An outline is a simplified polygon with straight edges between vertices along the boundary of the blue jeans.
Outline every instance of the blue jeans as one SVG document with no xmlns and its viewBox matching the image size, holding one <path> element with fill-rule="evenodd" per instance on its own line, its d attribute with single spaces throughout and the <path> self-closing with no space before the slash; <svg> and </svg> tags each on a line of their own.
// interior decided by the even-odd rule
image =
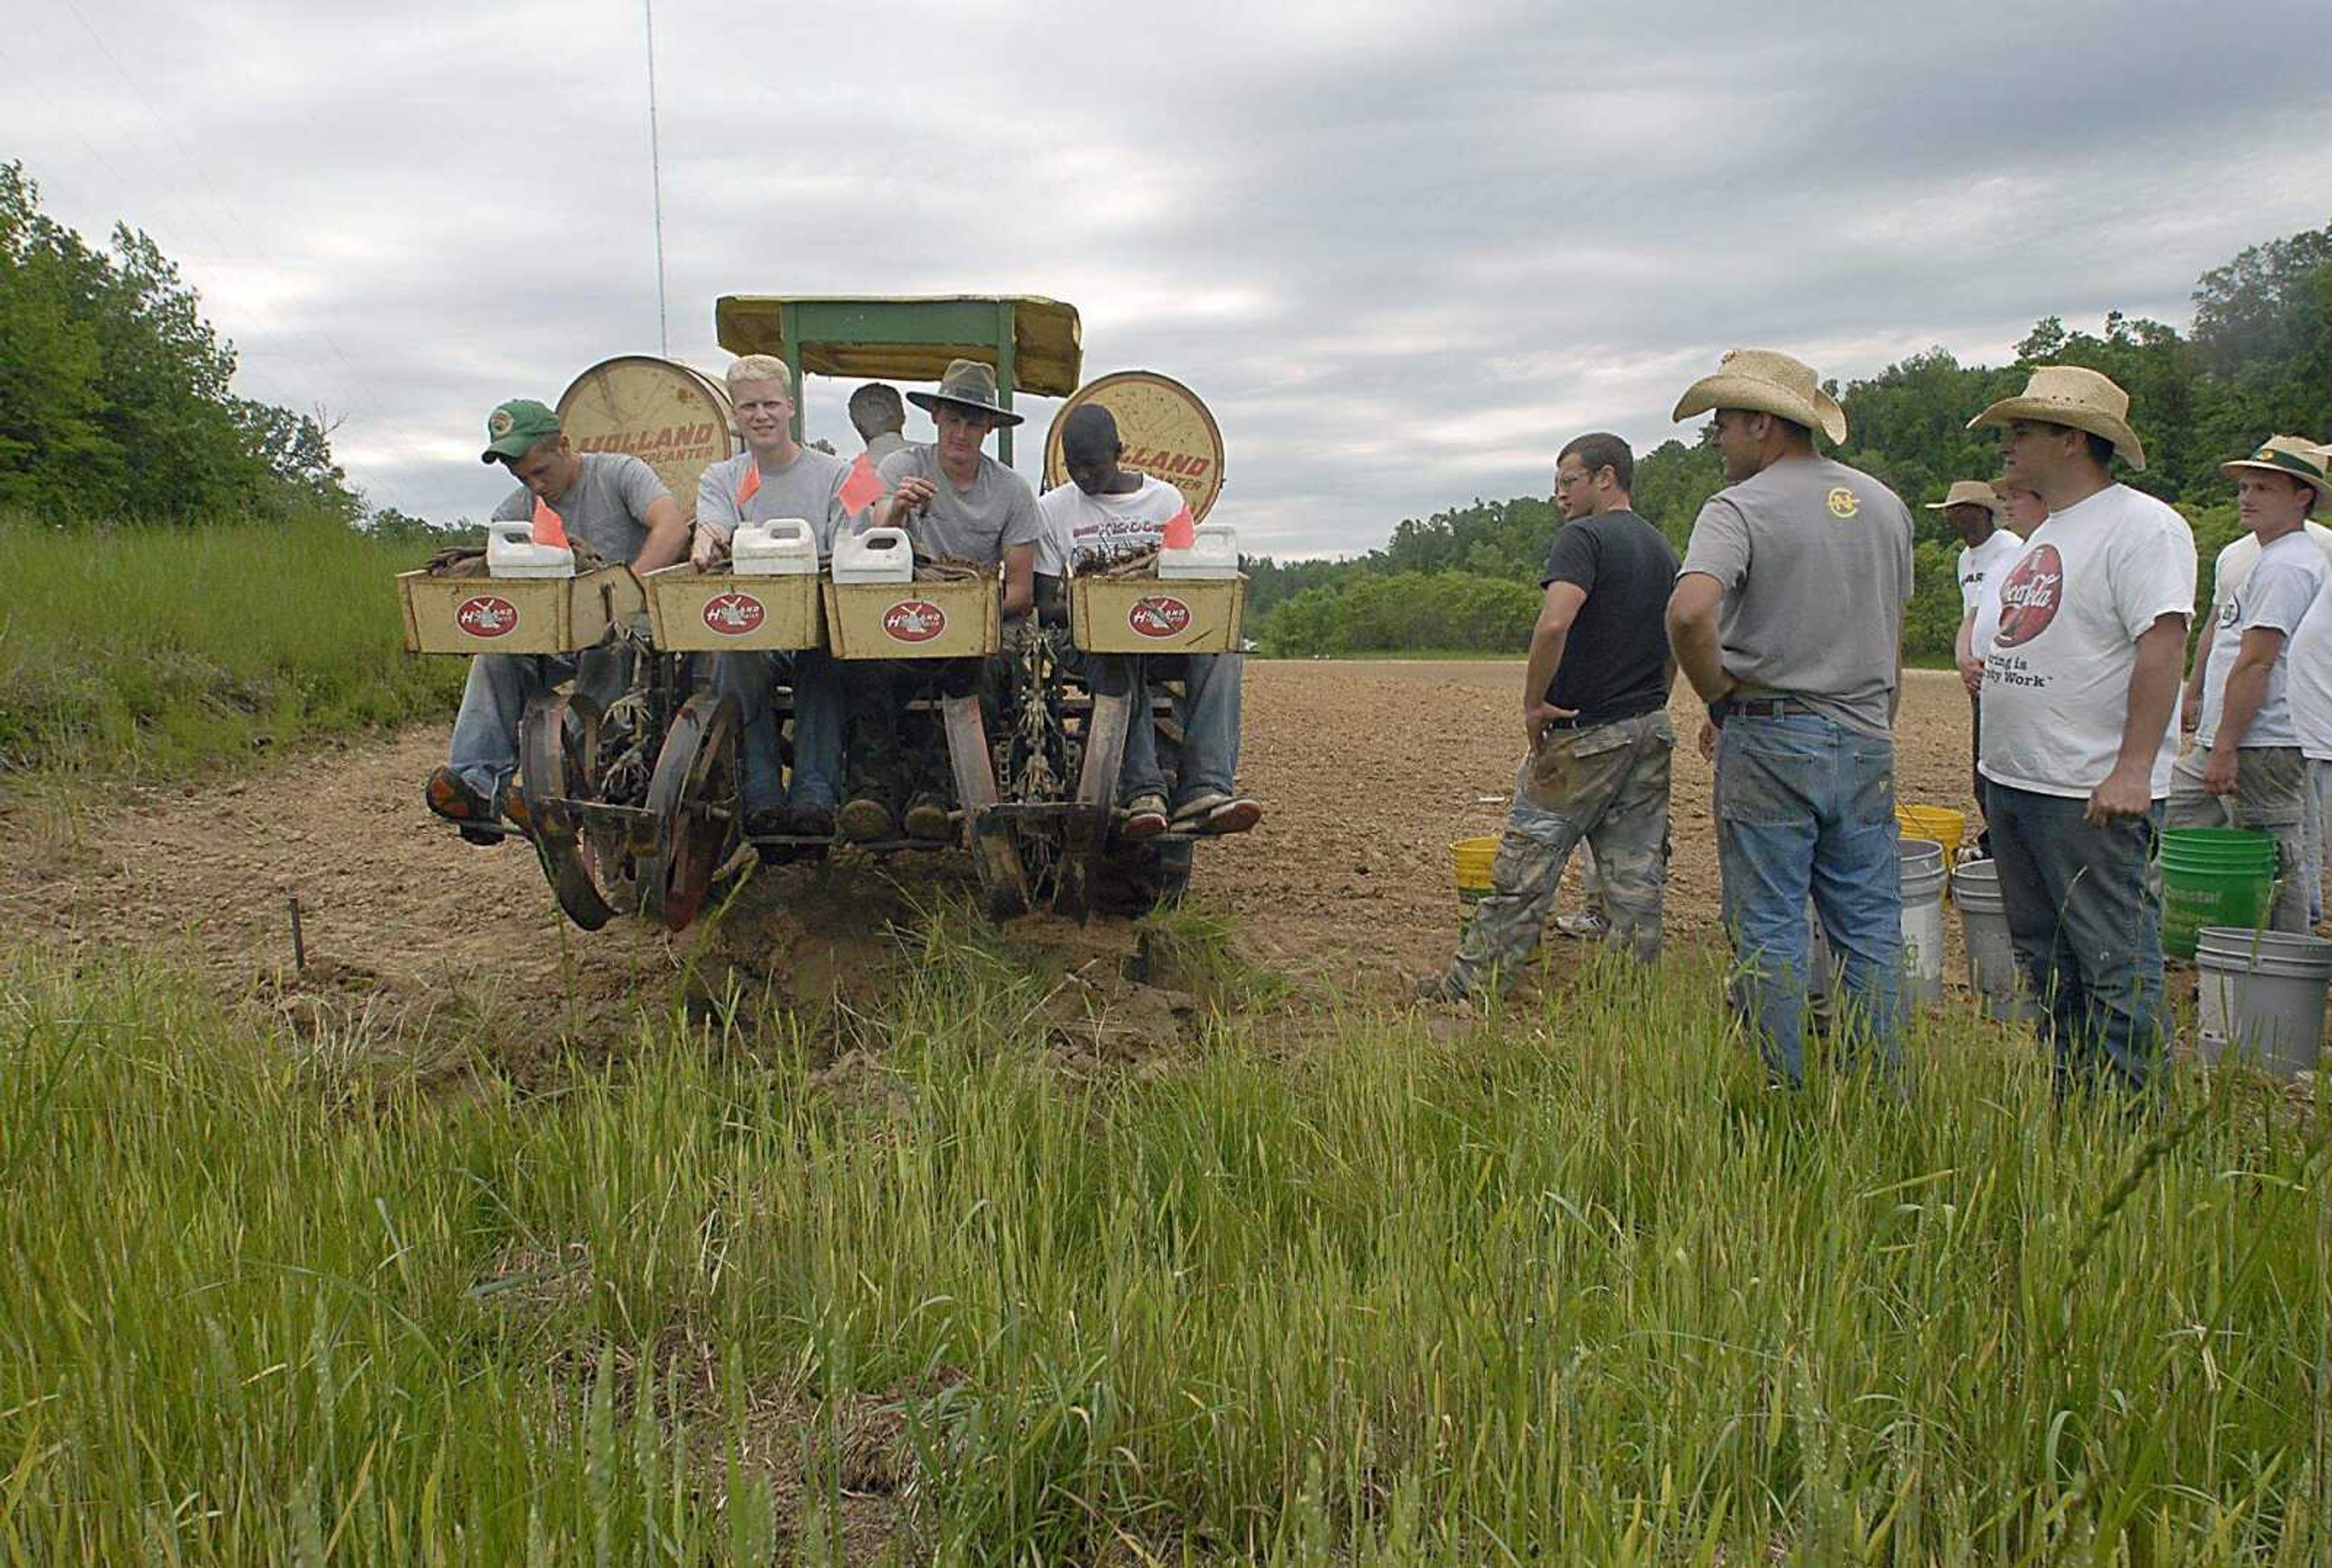
<svg viewBox="0 0 2332 1568">
<path fill-rule="evenodd" d="M 1101 693 L 1131 695 L 1136 718 L 1129 726 L 1120 772 L 1119 791 L 1121 803 L 1152 792 L 1178 803 L 1206 793 L 1232 794 L 1240 743 L 1243 655 L 1094 655 L 1072 650 L 1066 656 L 1068 664 Z M 1157 754 L 1155 724 L 1150 721 L 1151 680 L 1181 678 L 1185 691 L 1176 708 L 1182 732 L 1178 784 L 1171 789 Z"/>
<path fill-rule="evenodd" d="M 1756 719 L 1737 714 L 1728 718 L 1719 734 L 1716 797 L 1724 913 L 1738 967 L 1732 997 L 1768 1069 L 1794 1085 L 1802 1084 L 1810 896 L 1835 959 L 1840 961 L 1849 1019 L 1868 1028 L 1879 1048 L 1881 1070 L 1892 1078 L 1901 1071 L 1902 932 L 1892 743 L 1808 713 Z"/>
<path fill-rule="evenodd" d="M 500 800 L 502 790 L 517 770 L 518 732 L 527 702 L 569 680 L 605 708 L 625 691 L 629 680 L 628 656 L 622 648 L 597 648 L 574 655 L 479 655 L 473 656 L 449 746 L 448 764 L 452 770 L 489 800 Z"/>
<path fill-rule="evenodd" d="M 2020 968 L 2042 1010 L 2040 1028 L 2052 1047 L 2060 1090 L 2104 1079 L 2133 1091 L 2146 1088 L 2161 1056 L 2164 974 L 2159 890 L 2152 861 L 2164 808 L 2158 800 L 2146 817 L 2120 818 L 2101 828 L 2088 824 L 2085 798 L 2042 795 L 1986 780 L 1985 807 L 2006 920 Z"/>
<path fill-rule="evenodd" d="M 804 648 L 788 655 L 760 652 L 725 653 L 713 655 L 712 690 L 738 700 L 741 722 L 741 790 L 745 810 L 757 813 L 779 807 L 833 809 L 840 799 L 844 751 L 844 707 L 841 678 L 833 657 L 825 648 Z M 794 765 L 790 785 L 782 783 L 778 729 L 773 712 L 773 691 L 778 677 L 789 665 L 793 693 Z"/>
</svg>

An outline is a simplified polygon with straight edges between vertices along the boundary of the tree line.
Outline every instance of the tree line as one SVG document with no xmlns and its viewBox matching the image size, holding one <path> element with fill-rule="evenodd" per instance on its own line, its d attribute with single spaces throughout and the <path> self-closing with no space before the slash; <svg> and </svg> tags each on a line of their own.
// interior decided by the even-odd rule
<svg viewBox="0 0 2332 1568">
<path fill-rule="evenodd" d="M 180 523 L 227 515 L 320 511 L 354 522 L 363 507 L 333 459 L 323 420 L 238 396 L 231 387 L 236 355 L 201 316 L 197 294 L 148 234 L 117 224 L 106 246 L 98 249 L 42 211 L 38 186 L 14 161 L 0 164 L 0 508 L 59 520 Z"/>
<path fill-rule="evenodd" d="M 1911 505 L 1916 524 L 1916 595 L 1906 621 L 1907 654 L 1920 660 L 1948 659 L 1961 612 L 1952 564 L 1958 546 L 1939 515 L 1924 510 L 1954 478 L 1994 476 L 2000 468 L 1995 437 L 1964 428 L 1979 408 L 2019 391 L 2034 364 L 2073 363 L 2101 370 L 2129 392 L 2150 466 L 2127 481 L 2178 506 L 2194 526 L 2207 596 L 2212 557 L 2238 532 L 2231 483 L 2218 466 L 2274 432 L 2332 439 L 2332 224 L 2252 247 L 2197 280 L 2189 330 L 2111 312 L 2095 332 L 2071 328 L 2055 315 L 2037 323 L 2004 366 L 1964 365 L 1941 348 L 1911 357 L 1867 379 L 1827 387 L 1847 407 L 1850 441 L 1835 455 L 1886 482 Z M 1397 524 L 1385 546 L 1348 560 L 1249 559 L 1249 615 L 1264 652 L 1284 657 L 1417 651 L 1518 652 L 1525 645 L 1540 597 L 1534 585 L 1560 517 L 1544 495 L 1472 503 Z M 1724 483 L 1718 454 L 1703 441 L 1668 440 L 1637 460 L 1635 508 L 1681 550 L 1701 504 Z"/>
</svg>

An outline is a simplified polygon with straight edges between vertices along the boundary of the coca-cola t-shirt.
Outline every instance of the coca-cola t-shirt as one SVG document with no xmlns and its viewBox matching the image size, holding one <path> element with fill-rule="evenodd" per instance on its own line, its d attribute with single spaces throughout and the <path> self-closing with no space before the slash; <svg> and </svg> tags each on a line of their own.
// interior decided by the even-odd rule
<svg viewBox="0 0 2332 1568">
<path fill-rule="evenodd" d="M 2137 638 L 2165 615 L 2191 616 L 2195 600 L 2196 557 L 2191 529 L 2173 507 L 2118 483 L 2046 519 L 2000 582 L 1998 627 L 1984 661 L 1981 772 L 2005 786 L 2053 796 L 2084 798 L 2108 775 L 2119 752 Z M 2176 718 L 2174 703 L 2152 770 L 2151 794 L 2165 798 L 2175 754 Z"/>
<path fill-rule="evenodd" d="M 2218 598 L 2195 743 L 2205 750 L 2214 744 L 2221 723 L 2227 679 L 2238 661 L 2244 635 L 2256 627 L 2283 632 L 2288 641 L 2270 670 L 2265 694 L 2250 725 L 2236 743 L 2244 748 L 2294 747 L 2299 743 L 2287 699 L 2289 637 L 2310 610 L 2326 574 L 2323 556 L 2304 533 L 2296 531 L 2263 546 L 2239 587 Z"/>
<path fill-rule="evenodd" d="M 1041 496 L 1038 505 L 1043 526 L 1037 541 L 1034 569 L 1039 575 L 1067 577 L 1071 566 L 1081 572 L 1140 550 L 1160 546 L 1165 525 L 1186 506 L 1185 497 L 1176 486 L 1142 473 L 1139 486 L 1129 492 L 1089 496 L 1072 483 L 1057 486 Z"/>
</svg>

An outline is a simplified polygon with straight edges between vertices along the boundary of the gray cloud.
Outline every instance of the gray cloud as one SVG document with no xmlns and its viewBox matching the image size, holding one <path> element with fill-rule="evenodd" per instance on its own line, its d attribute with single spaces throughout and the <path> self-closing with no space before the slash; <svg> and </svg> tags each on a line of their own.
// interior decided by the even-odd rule
<svg viewBox="0 0 2332 1568">
<path fill-rule="evenodd" d="M 2194 276 L 2246 244 L 2327 221 L 2332 117 L 2312 51 L 2257 45 L 2315 32 L 2314 5 L 2246 5 L 2240 18 L 2168 5 L 1966 5 L 1912 22 L 1889 6 L 1205 5 L 800 5 L 766 11 L 667 0 L 657 8 L 669 300 L 674 355 L 716 369 L 711 303 L 721 292 L 1044 292 L 1079 305 L 1090 374 L 1134 365 L 1175 374 L 1209 398 L 1230 447 L 1224 509 L 1249 547 L 1286 555 L 1366 549 L 1400 520 L 1472 499 L 1544 490 L 1552 450 L 1591 425 L 1658 443 L 1676 393 L 1732 343 L 1771 343 L 1849 378 L 1932 345 L 1996 360 L 2043 314 L 2091 324 L 2109 308 L 2184 322 Z M 62 0 L 0 38 L 13 81 L 0 125 L 62 218 L 94 234 L 119 216 L 155 233 L 241 349 L 247 393 L 340 416 L 338 449 L 373 500 L 435 516 L 482 513 L 499 488 L 473 460 L 483 410 L 521 389 L 549 395 L 596 359 L 657 346 L 640 16 L 636 7 L 219 4 L 200 16 L 141 0 Z M 843 385 L 812 383 L 809 425 L 848 449 Z"/>
</svg>

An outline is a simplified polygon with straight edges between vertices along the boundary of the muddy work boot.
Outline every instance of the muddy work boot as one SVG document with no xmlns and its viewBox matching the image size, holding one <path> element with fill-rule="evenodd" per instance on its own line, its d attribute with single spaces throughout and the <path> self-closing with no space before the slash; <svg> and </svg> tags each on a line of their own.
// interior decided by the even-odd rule
<svg viewBox="0 0 2332 1568">
<path fill-rule="evenodd" d="M 936 796 L 926 793 L 916 796 L 908 808 L 903 823 L 909 838 L 923 840 L 945 840 L 953 835 L 953 824 L 946 806 Z"/>
<path fill-rule="evenodd" d="M 449 767 L 441 766 L 433 770 L 425 783 L 425 803 L 433 813 L 455 825 L 464 841 L 483 845 L 499 843 L 503 836 L 497 827 L 497 815 L 491 801 Z"/>
<path fill-rule="evenodd" d="M 866 843 L 895 837 L 896 828 L 890 808 L 879 799 L 863 796 L 854 798 L 845 803 L 835 815 L 835 828 L 839 837 L 849 842 Z"/>
</svg>

